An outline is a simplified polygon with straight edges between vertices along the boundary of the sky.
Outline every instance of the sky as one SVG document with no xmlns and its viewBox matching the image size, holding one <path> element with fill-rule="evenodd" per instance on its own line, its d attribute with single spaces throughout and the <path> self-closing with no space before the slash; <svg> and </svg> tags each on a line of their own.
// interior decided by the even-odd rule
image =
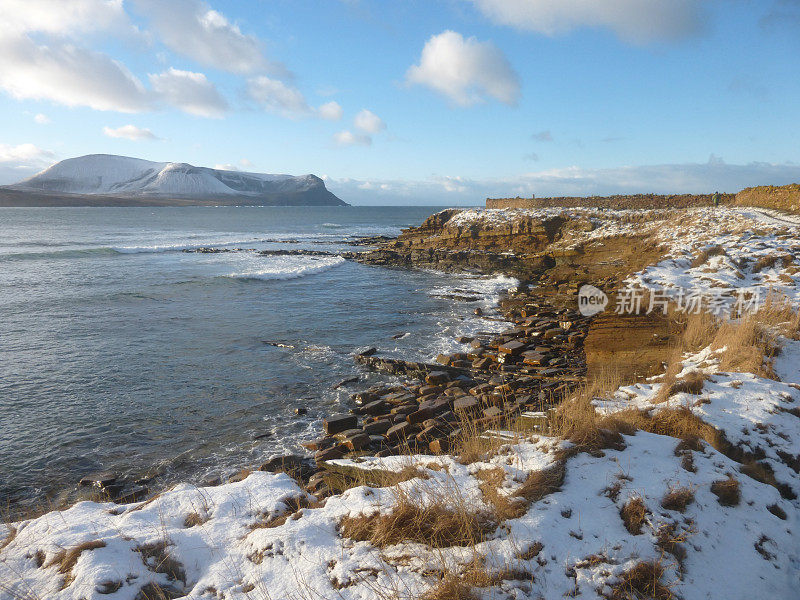
<svg viewBox="0 0 800 600">
<path fill-rule="evenodd" d="M 20 181 L 59 160 L 85 154 L 105 153 L 255 172 L 320 175 L 332 191 L 351 204 L 481 204 L 486 197 L 735 191 L 748 186 L 800 182 L 800 0 L 74 0 L 0 0 L 0 185 Z"/>
</svg>

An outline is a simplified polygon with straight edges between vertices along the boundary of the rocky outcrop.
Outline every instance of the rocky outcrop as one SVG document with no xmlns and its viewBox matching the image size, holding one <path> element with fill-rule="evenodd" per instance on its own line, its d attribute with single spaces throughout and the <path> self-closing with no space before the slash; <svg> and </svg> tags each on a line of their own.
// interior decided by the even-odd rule
<svg viewBox="0 0 800 600">
<path fill-rule="evenodd" d="M 548 247 L 561 236 L 562 229 L 573 224 L 572 220 L 559 216 L 544 218 L 523 214 L 512 220 L 493 223 L 457 219 L 460 209 L 451 209 L 434 214 L 419 226 L 404 230 L 398 238 L 369 252 L 359 253 L 345 253 L 345 257 L 364 263 L 385 266 L 414 266 L 448 271 L 463 270 L 490 273 L 500 272 L 527 280 L 535 277 L 556 264 L 553 256 L 547 252 Z"/>
<path fill-rule="evenodd" d="M 800 213 L 800 184 L 792 184 L 785 186 L 765 186 L 746 188 L 737 194 L 735 200 L 736 205 L 747 206 L 753 206 L 796 213 Z"/>
<path fill-rule="evenodd" d="M 663 362 L 668 355 L 670 346 L 675 341 L 676 331 L 674 323 L 664 316 L 653 314 L 617 314 L 612 310 L 593 318 L 584 342 L 584 349 L 587 367 L 587 375 L 590 380 L 609 377 L 630 380 L 654 375 L 663 372 Z"/>
</svg>

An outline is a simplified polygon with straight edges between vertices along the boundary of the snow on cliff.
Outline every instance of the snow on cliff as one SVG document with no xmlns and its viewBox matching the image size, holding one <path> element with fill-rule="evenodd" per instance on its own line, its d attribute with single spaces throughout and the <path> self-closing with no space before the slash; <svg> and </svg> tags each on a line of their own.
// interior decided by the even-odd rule
<svg viewBox="0 0 800 600">
<path fill-rule="evenodd" d="M 30 178 L 10 187 L 17 190 L 79 194 L 171 196 L 194 197 L 210 197 L 230 195 L 258 196 L 268 194 L 294 193 L 326 189 L 323 181 L 314 175 L 292 176 L 228 171 L 194 166 L 184 163 L 162 163 L 122 156 L 98 154 L 63 160 Z"/>
</svg>

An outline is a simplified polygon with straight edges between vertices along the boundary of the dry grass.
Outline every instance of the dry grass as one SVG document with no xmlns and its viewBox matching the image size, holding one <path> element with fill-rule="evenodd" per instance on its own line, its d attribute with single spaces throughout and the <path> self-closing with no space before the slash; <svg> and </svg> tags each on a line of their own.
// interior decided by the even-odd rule
<svg viewBox="0 0 800 600">
<path fill-rule="evenodd" d="M 665 552 L 670 554 L 675 557 L 678 563 L 681 568 L 687 553 L 684 544 L 687 538 L 687 533 L 683 531 L 678 532 L 676 523 L 667 523 L 660 526 L 656 533 L 656 545 Z"/>
<path fill-rule="evenodd" d="M 711 491 L 717 496 L 719 504 L 723 506 L 736 506 L 741 502 L 740 483 L 733 477 L 729 475 L 728 479 L 715 481 L 711 485 Z"/>
<path fill-rule="evenodd" d="M 15 539 L 17 532 L 16 528 L 6 524 L 7 529 L 8 529 L 6 537 L 0 542 L 0 552 L 6 547 Z"/>
<path fill-rule="evenodd" d="M 444 577 L 441 582 L 428 592 L 422 596 L 421 600 L 478 600 L 478 597 L 470 586 L 465 583 L 456 575 L 451 574 Z"/>
<path fill-rule="evenodd" d="M 759 273 L 764 269 L 768 269 L 773 267 L 776 263 L 779 257 L 775 255 L 764 255 L 759 258 L 756 262 L 752 269 L 753 273 Z"/>
<path fill-rule="evenodd" d="M 368 541 L 378 547 L 390 546 L 404 542 L 416 542 L 435 548 L 443 548 L 457 546 L 474 546 L 482 541 L 497 528 L 497 524 L 492 515 L 471 510 L 462 502 L 456 502 L 456 506 L 442 501 L 432 502 L 425 502 L 411 496 L 408 492 L 397 489 L 395 505 L 389 513 L 373 515 L 347 516 L 340 521 L 339 527 L 341 535 L 358 541 Z"/>
<path fill-rule="evenodd" d="M 172 581 L 180 581 L 185 583 L 186 579 L 185 571 L 182 564 L 173 558 L 168 549 L 170 545 L 166 540 L 160 542 L 138 546 L 135 550 L 141 554 L 144 564 L 154 572 L 166 574 L 168 579 Z"/>
<path fill-rule="evenodd" d="M 672 600 L 674 596 L 671 590 L 661 582 L 664 572 L 664 568 L 659 561 L 644 561 L 638 563 L 621 575 L 619 583 L 613 587 L 611 600 L 639 600 L 643 599 L 662 600 Z"/>
<path fill-rule="evenodd" d="M 718 245 L 715 245 L 700 251 L 693 259 L 691 263 L 691 267 L 694 268 L 701 266 L 707 263 L 710 258 L 715 256 L 726 255 L 724 248 Z"/>
<path fill-rule="evenodd" d="M 373 469 L 353 467 L 346 469 L 340 467 L 326 471 L 324 475 L 324 481 L 328 488 L 340 494 L 349 489 L 362 486 L 377 487 L 389 487 L 416 478 L 428 479 L 428 475 L 422 469 L 409 463 L 398 471 L 392 471 L 381 469 Z M 414 454 L 410 450 L 409 455 Z"/>
<path fill-rule="evenodd" d="M 771 513 L 777 517 L 782 520 L 786 520 L 787 516 L 786 512 L 779 506 L 776 504 L 772 504 L 767 506 L 767 510 Z"/>
<path fill-rule="evenodd" d="M 514 496 L 523 500 L 528 505 L 538 501 L 548 495 L 559 491 L 564 482 L 566 471 L 566 458 L 560 458 L 554 465 L 546 469 L 531 472 L 521 486 L 515 491 Z"/>
<path fill-rule="evenodd" d="M 638 496 L 634 496 L 629 499 L 620 511 L 620 515 L 627 531 L 633 535 L 640 535 L 642 532 L 642 528 L 646 521 L 647 513 L 647 509 L 642 498 Z"/>
<path fill-rule="evenodd" d="M 189 528 L 202 525 L 207 522 L 208 518 L 202 516 L 196 512 L 188 514 L 184 521 L 184 527 Z"/>
<path fill-rule="evenodd" d="M 105 547 L 106 543 L 101 540 L 86 541 L 69 549 L 62 550 L 55 554 L 51 560 L 44 567 L 58 566 L 58 572 L 66 576 L 65 577 L 62 585 L 62 589 L 70 585 L 74 578 L 72 570 L 83 552 Z"/>
<path fill-rule="evenodd" d="M 176 600 L 185 596 L 183 592 L 170 586 L 164 586 L 151 582 L 142 587 L 133 600 Z"/>
<path fill-rule="evenodd" d="M 680 512 L 684 512 L 687 506 L 694 501 L 694 492 L 690 488 L 684 487 L 670 487 L 662 499 L 661 506 L 666 509 Z"/>
</svg>

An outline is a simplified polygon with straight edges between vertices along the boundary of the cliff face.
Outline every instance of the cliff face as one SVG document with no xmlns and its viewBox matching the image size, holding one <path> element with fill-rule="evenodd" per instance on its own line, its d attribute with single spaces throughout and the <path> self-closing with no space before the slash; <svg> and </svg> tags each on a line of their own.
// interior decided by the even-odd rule
<svg viewBox="0 0 800 600">
<path fill-rule="evenodd" d="M 735 200 L 735 204 L 743 206 L 754 206 L 796 213 L 800 213 L 800 184 L 792 184 L 785 186 L 765 186 L 746 188 L 737 194 Z"/>
</svg>

